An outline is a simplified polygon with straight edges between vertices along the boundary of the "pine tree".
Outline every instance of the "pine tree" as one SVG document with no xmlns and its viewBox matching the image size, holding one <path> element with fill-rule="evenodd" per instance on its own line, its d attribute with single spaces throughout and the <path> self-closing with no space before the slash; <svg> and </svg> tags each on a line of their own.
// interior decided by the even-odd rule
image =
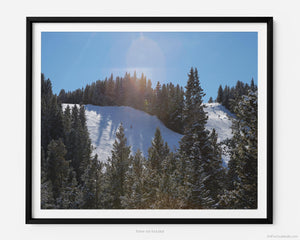
<svg viewBox="0 0 300 240">
<path fill-rule="evenodd" d="M 148 150 L 148 161 L 150 165 L 151 169 L 154 169 L 159 172 L 161 171 L 161 164 L 164 158 L 168 155 L 169 151 L 169 149 L 168 147 L 164 142 L 161 135 L 160 129 L 157 126 L 155 133 L 154 139 L 152 141 L 151 146 Z"/>
<path fill-rule="evenodd" d="M 55 203 L 53 195 L 52 184 L 52 183 L 48 178 L 47 171 L 48 173 L 48 166 L 43 149 L 41 151 L 41 209 L 50 209 L 55 207 Z"/>
<path fill-rule="evenodd" d="M 221 103 L 223 102 L 223 89 L 221 85 L 220 85 L 218 90 L 218 94 L 216 100 L 216 102 Z"/>
<path fill-rule="evenodd" d="M 50 209 L 55 208 L 55 203 L 53 195 L 52 187 L 52 183 L 50 180 L 42 179 L 41 186 L 41 209 Z"/>
<path fill-rule="evenodd" d="M 144 106 L 145 98 L 146 88 L 147 82 L 146 78 L 143 73 L 142 73 L 141 77 L 138 82 L 138 109 L 143 110 L 144 110 Z"/>
<path fill-rule="evenodd" d="M 256 90 L 257 92 L 257 87 L 254 82 L 254 80 L 252 77 L 251 82 L 250 89 L 255 92 Z"/>
<path fill-rule="evenodd" d="M 157 115 L 159 119 L 163 122 L 167 122 L 168 120 L 168 108 L 169 108 L 168 104 L 169 100 L 168 97 L 168 93 L 167 86 L 164 84 L 163 84 L 161 92 L 159 96 L 158 101 L 160 107 Z"/>
<path fill-rule="evenodd" d="M 124 186 L 125 192 L 124 190 L 124 195 L 122 198 L 122 207 L 128 209 L 140 209 L 145 208 L 145 202 L 144 204 L 145 198 L 144 192 L 145 176 L 145 170 L 144 168 L 146 159 L 142 156 L 142 152 L 138 149 L 133 158 L 132 158 L 125 176 Z"/>
<path fill-rule="evenodd" d="M 125 177 L 126 173 L 128 169 L 130 158 L 131 147 L 127 145 L 127 140 L 124 133 L 124 129 L 122 123 L 121 123 L 116 134 L 116 139 L 113 145 L 112 156 L 108 159 L 108 163 L 106 167 L 106 172 L 108 179 L 108 184 L 111 197 L 111 207 L 118 209 L 122 208 L 121 199 L 124 195 L 125 191 L 124 187 Z"/>
<path fill-rule="evenodd" d="M 92 150 L 91 140 L 90 140 L 86 122 L 85 110 L 82 104 L 78 110 L 77 104 L 72 108 L 71 119 L 71 129 L 69 135 L 70 141 L 67 147 L 67 159 L 72 159 L 71 164 L 73 168 L 76 173 L 77 181 L 82 184 L 81 177 L 85 170 L 87 166 L 91 156 Z M 69 115 L 65 112 L 65 116 Z"/>
<path fill-rule="evenodd" d="M 161 85 L 159 81 L 158 81 L 156 86 L 153 92 L 153 97 L 152 102 L 151 113 L 157 116 L 159 116 L 160 110 L 160 105 L 161 101 L 160 103 L 161 93 Z"/>
<path fill-rule="evenodd" d="M 163 159 L 161 166 L 161 173 L 158 179 L 158 185 L 156 195 L 156 199 L 154 203 L 153 208 L 158 209 L 174 209 L 183 208 L 184 204 L 181 199 L 180 194 L 181 190 L 179 188 L 178 174 L 177 163 L 177 159 L 178 157 L 176 153 L 171 152 Z"/>
<path fill-rule="evenodd" d="M 213 103 L 213 98 L 211 96 L 208 101 L 208 103 Z"/>
<path fill-rule="evenodd" d="M 175 96 L 176 98 L 175 103 L 176 107 L 174 113 L 174 117 L 175 127 L 176 125 L 175 131 L 181 134 L 183 133 L 183 118 L 184 100 L 184 91 L 182 87 L 181 87 L 177 84 L 176 88 L 176 92 Z"/>
<path fill-rule="evenodd" d="M 90 87 L 91 86 L 87 85 L 86 86 L 83 93 L 83 104 L 89 104 L 91 102 L 90 97 Z"/>
<path fill-rule="evenodd" d="M 68 177 L 66 177 L 63 181 L 61 192 L 57 199 L 56 200 L 57 205 L 56 208 L 65 209 L 78 209 L 82 208 L 83 202 L 83 197 L 82 192 L 78 183 L 76 179 L 76 173 L 70 167 Z"/>
<path fill-rule="evenodd" d="M 148 79 L 146 87 L 145 97 L 144 104 L 144 111 L 146 111 L 146 112 L 151 114 L 151 107 L 153 100 L 153 94 L 152 83 L 150 79 Z"/>
<path fill-rule="evenodd" d="M 84 205 L 83 203 L 82 208 L 87 209 L 94 209 L 98 208 L 99 204 L 100 193 L 99 192 L 99 188 L 101 177 L 98 175 L 101 174 L 102 169 L 101 166 L 102 166 L 98 161 L 97 155 L 95 155 L 87 164 L 81 177 L 82 183 L 82 189 L 83 199 Z"/>
<path fill-rule="evenodd" d="M 146 178 L 145 185 L 146 192 L 145 197 L 147 201 L 146 205 L 150 208 L 154 208 L 155 206 L 156 197 L 159 186 L 159 182 L 162 174 L 162 163 L 169 153 L 169 148 L 162 138 L 161 133 L 159 128 L 157 128 L 155 134 L 154 138 L 152 141 L 150 148 L 148 150 L 148 159 L 146 164 L 146 168 L 147 170 L 145 174 Z"/>
<path fill-rule="evenodd" d="M 185 200 L 187 208 L 208 208 L 212 204 L 212 200 L 209 195 L 209 190 L 206 185 L 206 181 L 210 176 L 208 165 L 211 160 L 211 150 L 208 132 L 205 128 L 205 125 L 207 121 L 207 114 L 204 110 L 203 99 L 205 95 L 200 85 L 197 69 L 191 68 L 186 88 L 184 116 L 185 120 L 184 136 L 182 138 L 180 142 L 180 152 L 183 163 L 183 168 L 186 175 L 184 178 L 185 191 L 190 193 Z"/>
<path fill-rule="evenodd" d="M 63 129 L 62 110 L 60 105 L 57 101 L 57 96 L 52 94 L 52 85 L 49 79 L 45 80 L 43 73 L 41 79 L 41 134 L 42 138 L 41 139 L 43 149 L 46 151 L 48 145 L 52 139 L 58 139 L 63 137 Z"/>
<path fill-rule="evenodd" d="M 114 94 L 115 84 L 113 74 L 111 74 L 110 78 L 108 80 L 106 89 L 107 103 L 109 106 L 114 105 L 114 99 L 115 101 L 114 96 L 115 98 Z"/>
<path fill-rule="evenodd" d="M 206 182 L 206 186 L 210 191 L 210 196 L 214 202 L 215 205 L 218 201 L 218 196 L 219 194 L 220 196 L 225 188 L 224 180 L 225 182 L 225 170 L 222 165 L 222 151 L 220 146 L 217 141 L 218 140 L 218 136 L 215 130 L 214 128 L 210 133 L 209 137 L 212 151 L 211 150 L 211 155 L 210 160 L 207 165 L 207 172 L 209 172 L 209 176 Z"/>
<path fill-rule="evenodd" d="M 237 119 L 234 123 L 233 128 L 234 135 L 232 140 L 234 141 L 231 151 L 231 158 L 228 165 L 229 169 L 228 173 L 232 184 L 228 191 L 227 191 L 221 196 L 220 205 L 227 208 L 244 209 L 257 209 L 257 93 L 250 90 L 247 96 L 244 96 L 238 105 L 236 110 L 237 114 Z"/>
<path fill-rule="evenodd" d="M 64 135 L 63 139 L 67 149 L 70 144 L 71 140 L 70 134 L 71 134 L 72 121 L 71 116 L 71 110 L 69 106 L 68 104 L 64 111 L 63 116 L 63 123 Z M 67 154 L 67 160 L 68 158 L 68 152 Z"/>
<path fill-rule="evenodd" d="M 122 104 L 124 100 L 124 91 L 122 82 L 123 82 L 122 78 L 118 77 L 116 77 L 115 84 L 115 88 L 114 92 L 115 98 L 115 105 L 120 106 L 124 105 Z"/>
<path fill-rule="evenodd" d="M 65 160 L 66 151 L 65 146 L 62 141 L 61 139 L 57 140 L 53 140 L 49 143 L 48 148 L 48 156 L 47 160 L 48 170 L 47 175 L 48 173 L 48 179 L 51 181 L 52 185 L 53 193 L 53 197 L 56 198 L 60 195 L 64 186 L 63 185 L 68 177 L 69 173 L 69 162 Z"/>
<path fill-rule="evenodd" d="M 228 109 L 230 109 L 229 103 L 230 97 L 230 90 L 229 86 L 226 85 L 223 92 L 222 105 L 224 106 Z"/>
<path fill-rule="evenodd" d="M 184 100 L 184 94 L 182 90 L 178 84 L 175 88 L 175 86 L 171 83 L 167 85 L 168 97 L 167 102 L 168 100 L 168 109 L 166 112 L 166 120 L 163 121 L 166 126 L 174 131 L 179 132 L 177 133 L 182 133 L 183 129 L 182 115 Z"/>
<path fill-rule="evenodd" d="M 80 174 L 83 174 L 88 164 L 89 164 L 92 152 L 91 142 L 88 131 L 86 121 L 85 109 L 83 105 L 81 105 L 79 111 L 79 116 L 80 123 L 81 125 L 79 130 L 80 136 L 80 144 L 77 146 L 80 150 L 80 155 L 81 159 L 79 168 L 80 172 Z"/>
<path fill-rule="evenodd" d="M 59 94 L 58 97 L 59 101 L 63 103 L 64 103 L 68 100 L 67 99 L 66 93 L 64 89 L 62 89 Z"/>
<path fill-rule="evenodd" d="M 80 121 L 78 116 L 79 114 L 77 105 L 74 105 L 72 109 L 71 116 L 71 128 L 69 136 L 70 136 L 70 142 L 67 146 L 67 159 L 70 159 L 72 167 L 76 173 L 77 181 L 81 181 L 80 180 L 79 168 L 81 159 L 79 152 L 80 153 L 78 146 L 80 142 L 80 131 L 81 125 L 79 121 Z"/>
</svg>

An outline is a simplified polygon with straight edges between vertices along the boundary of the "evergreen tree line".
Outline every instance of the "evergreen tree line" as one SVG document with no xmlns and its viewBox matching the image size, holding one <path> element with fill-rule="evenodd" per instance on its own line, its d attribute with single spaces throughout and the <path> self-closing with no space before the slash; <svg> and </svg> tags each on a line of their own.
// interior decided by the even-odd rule
<svg viewBox="0 0 300 240">
<path fill-rule="evenodd" d="M 45 80 L 42 75 L 42 131 L 45 126 L 46 135 L 42 135 L 42 208 L 81 208 L 104 209 L 210 209 L 218 208 L 231 209 L 250 209 L 257 208 L 257 91 L 249 90 L 236 105 L 237 117 L 233 125 L 233 138 L 227 142 L 231 158 L 227 169 L 222 166 L 222 150 L 217 141 L 218 136 L 215 130 L 209 131 L 204 128 L 208 118 L 203 103 L 204 92 L 200 84 L 197 69 L 190 68 L 182 109 L 183 134 L 178 151 L 172 152 L 162 137 L 159 128 L 157 128 L 146 159 L 139 150 L 133 154 L 127 142 L 122 123 L 118 129 L 110 158 L 104 163 L 99 162 L 96 156 L 91 156 L 92 149 L 87 130 L 83 106 L 67 108 L 63 112 L 56 96 L 52 94 L 50 80 Z"/>
<path fill-rule="evenodd" d="M 229 110 L 234 113 L 236 113 L 236 104 L 240 101 L 241 101 L 243 96 L 248 94 L 249 89 L 250 90 L 254 92 L 257 91 L 257 85 L 254 84 L 254 81 L 252 77 L 251 84 L 249 85 L 244 83 L 240 81 L 237 81 L 236 85 L 232 87 L 225 85 L 224 89 L 221 84 L 220 87 L 219 85 L 217 97 L 215 101 L 221 104 L 227 108 Z M 210 98 L 211 103 L 212 102 L 212 98 Z"/>
<path fill-rule="evenodd" d="M 85 110 L 83 106 L 78 107 L 75 105 L 71 110 L 69 106 L 63 111 L 56 95 L 53 95 L 51 81 L 46 79 L 42 73 L 41 82 L 41 129 L 42 133 L 41 138 L 41 208 L 45 209 L 50 208 L 91 208 L 97 200 L 97 188 L 101 175 L 102 164 L 97 160 L 97 156 L 92 157 L 92 147 L 86 124 Z"/>
<path fill-rule="evenodd" d="M 156 115 L 167 127 L 179 133 L 183 133 L 183 123 L 182 114 L 184 102 L 184 89 L 178 85 L 175 86 L 171 83 L 161 85 L 159 81 L 153 89 L 151 80 L 146 78 L 143 73 L 139 79 L 135 72 L 133 76 L 128 73 L 126 73 L 124 77 L 117 77 L 114 79 L 113 75 L 112 75 L 104 80 L 99 80 L 91 84 L 89 84 L 84 88 L 73 91 L 65 92 L 65 90 L 61 90 L 58 96 L 59 101 L 65 103 L 90 104 L 101 106 L 129 106 L 146 112 L 152 115 Z"/>
</svg>

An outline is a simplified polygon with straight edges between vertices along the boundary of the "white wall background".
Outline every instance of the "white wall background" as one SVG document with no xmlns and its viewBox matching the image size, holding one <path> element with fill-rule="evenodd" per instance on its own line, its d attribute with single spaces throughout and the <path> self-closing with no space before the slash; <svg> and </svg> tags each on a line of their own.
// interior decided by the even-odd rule
<svg viewBox="0 0 300 240">
<path fill-rule="evenodd" d="M 208 1 L 192 0 L 179 1 L 169 0 L 165 1 L 159 0 L 144 1 L 132 0 L 118 1 L 80 0 L 46 0 L 6 1 L 2 0 L 0 4 L 0 75 L 1 87 L 0 100 L 1 104 L 0 147 L 0 239 L 57 239 L 185 239 L 289 239 L 296 234 L 300 240 L 300 203 L 299 171 L 300 165 L 298 135 L 300 135 L 298 105 L 300 81 L 299 75 L 300 39 L 299 27 L 300 21 L 300 0 L 275 1 L 267 0 L 251 0 L 246 1 L 234 0 L 212 0 Z M 69 225 L 25 225 L 25 73 L 25 56 L 26 16 L 162 16 L 274 16 L 274 176 L 274 225 L 199 225 L 193 226 L 141 225 L 137 226 Z M 158 230 L 164 230 L 164 233 L 136 233 L 136 230 Z"/>
</svg>

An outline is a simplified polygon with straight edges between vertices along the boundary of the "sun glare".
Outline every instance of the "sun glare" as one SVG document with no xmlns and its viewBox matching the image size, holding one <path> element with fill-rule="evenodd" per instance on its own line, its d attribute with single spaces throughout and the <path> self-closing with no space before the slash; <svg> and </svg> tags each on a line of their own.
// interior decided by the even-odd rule
<svg viewBox="0 0 300 240">
<path fill-rule="evenodd" d="M 162 50 L 157 42 L 149 38 L 143 33 L 141 31 L 139 38 L 133 40 L 128 50 L 126 57 L 126 64 L 128 72 L 133 73 L 131 72 L 136 71 L 139 76 L 142 73 L 148 77 L 146 78 L 155 79 L 160 79 L 157 81 L 164 82 L 165 80 L 165 58 L 164 54 Z"/>
</svg>

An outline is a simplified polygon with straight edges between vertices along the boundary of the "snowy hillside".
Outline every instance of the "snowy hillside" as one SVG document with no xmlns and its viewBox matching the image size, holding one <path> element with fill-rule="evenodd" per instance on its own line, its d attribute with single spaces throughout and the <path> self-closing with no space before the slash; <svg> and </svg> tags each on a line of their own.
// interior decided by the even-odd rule
<svg viewBox="0 0 300 240">
<path fill-rule="evenodd" d="M 219 142 L 232 137 L 232 132 L 231 127 L 232 123 L 231 118 L 235 117 L 232 113 L 219 103 L 207 103 L 205 104 L 206 108 L 204 109 L 208 114 L 208 119 L 207 123 L 206 128 L 211 131 L 214 127 L 218 135 L 218 142 Z"/>
<path fill-rule="evenodd" d="M 221 104 L 217 103 L 205 103 L 206 107 L 205 110 L 208 114 L 208 119 L 207 123 L 206 128 L 211 131 L 214 127 L 218 135 L 218 142 L 224 141 L 224 140 L 228 138 L 230 139 L 232 136 L 232 132 L 231 125 L 232 127 L 232 122 L 231 118 L 234 118 L 234 114 L 233 114 L 223 106 Z M 228 153 L 227 154 L 228 149 L 226 145 L 221 145 L 222 149 L 222 156 L 223 164 L 225 167 L 230 159 L 230 157 Z"/>
<path fill-rule="evenodd" d="M 120 123 L 122 122 L 127 140 L 128 145 L 132 146 L 131 151 L 136 152 L 139 148 L 143 153 L 146 157 L 148 149 L 151 145 L 151 141 L 157 127 L 159 127 L 164 140 L 168 142 L 169 147 L 173 150 L 178 147 L 181 135 L 167 128 L 156 116 L 152 116 L 142 111 L 137 110 L 133 108 L 123 106 L 119 107 L 115 106 L 105 106 L 103 107 L 90 105 L 86 105 L 87 126 L 93 146 L 95 147 L 94 153 L 97 153 L 100 160 L 105 162 L 111 154 L 112 147 L 115 140 L 115 135 Z M 63 104 L 63 109 L 67 105 Z M 68 104 L 70 107 L 74 104 Z"/>
<path fill-rule="evenodd" d="M 152 116 L 142 111 L 134 109 L 130 107 L 106 106 L 103 107 L 90 105 L 86 105 L 87 126 L 93 146 L 95 147 L 94 152 L 98 154 L 99 159 L 102 161 L 106 161 L 111 154 L 112 147 L 115 140 L 115 135 L 119 125 L 122 121 L 123 124 L 128 145 L 132 146 L 132 152 L 136 152 L 139 148 L 143 153 L 145 157 L 148 153 L 148 149 L 151 145 L 151 141 L 154 136 L 156 128 L 159 127 L 164 141 L 167 141 L 172 151 L 178 148 L 181 135 L 167 128 L 156 116 Z M 209 103 L 205 109 L 209 116 L 207 127 L 208 130 L 215 128 L 219 136 L 219 141 L 223 141 L 227 138 L 231 138 L 231 121 L 228 116 L 232 116 L 231 113 L 218 103 Z M 227 156 L 223 156 L 223 160 L 226 164 L 229 159 Z M 68 105 L 71 107 L 75 104 L 63 104 L 63 109 Z"/>
</svg>

